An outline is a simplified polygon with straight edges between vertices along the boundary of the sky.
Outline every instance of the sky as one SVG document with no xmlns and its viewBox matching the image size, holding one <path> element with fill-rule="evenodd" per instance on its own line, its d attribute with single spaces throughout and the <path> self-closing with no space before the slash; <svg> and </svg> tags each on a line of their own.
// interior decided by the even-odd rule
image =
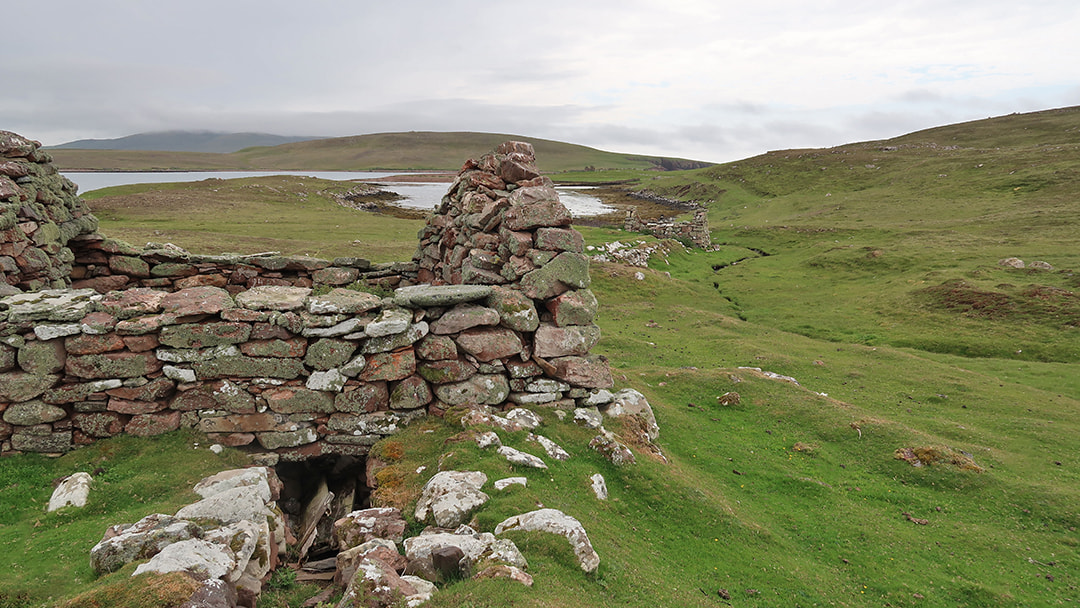
<svg viewBox="0 0 1080 608">
<path fill-rule="evenodd" d="M 1080 3 L 1075 0 L 898 0 L 894 2 L 775 0 L 564 0 L 481 2 L 450 0 L 214 0 L 53 0 L 12 2 L 2 7 L 4 57 L 0 65 L 0 128 L 52 145 L 85 138 L 114 138 L 148 131 L 199 130 L 314 136 L 341 136 L 400 131 L 483 131 L 565 141 L 610 151 L 727 162 L 779 149 L 821 147 L 888 138 L 931 127 L 1013 113 L 1080 105 Z"/>
</svg>

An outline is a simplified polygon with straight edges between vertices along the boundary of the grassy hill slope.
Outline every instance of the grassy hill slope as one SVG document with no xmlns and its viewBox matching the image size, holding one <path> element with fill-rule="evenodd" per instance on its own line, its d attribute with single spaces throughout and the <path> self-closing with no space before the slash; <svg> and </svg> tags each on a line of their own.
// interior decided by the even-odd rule
<svg viewBox="0 0 1080 608">
<path fill-rule="evenodd" d="M 61 169 L 100 170 L 316 170 L 437 170 L 456 171 L 466 158 L 476 158 L 508 139 L 531 142 L 536 150 L 539 168 L 546 172 L 582 170 L 589 166 L 600 169 L 650 169 L 699 167 L 705 164 L 696 161 L 606 152 L 583 146 L 517 135 L 477 133 L 409 132 L 405 133 L 386 133 L 305 141 L 269 147 L 248 148 L 231 154 L 217 154 L 186 152 L 139 152 L 135 151 L 54 149 L 50 152 Z"/>
</svg>

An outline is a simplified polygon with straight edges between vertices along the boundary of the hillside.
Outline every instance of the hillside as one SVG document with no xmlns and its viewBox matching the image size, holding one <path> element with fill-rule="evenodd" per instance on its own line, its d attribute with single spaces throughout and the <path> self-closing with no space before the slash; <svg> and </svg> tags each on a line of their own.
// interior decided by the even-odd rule
<svg viewBox="0 0 1080 608">
<path fill-rule="evenodd" d="M 229 133 L 205 131 L 164 131 L 160 132 L 141 133 L 125 137 L 109 139 L 83 139 L 50 147 L 46 149 L 126 150 L 221 153 L 229 153 L 256 146 L 273 146 L 319 138 L 313 137 L 296 137 L 282 136 L 263 133 Z"/>
<path fill-rule="evenodd" d="M 532 143 L 537 152 L 541 170 L 548 172 L 583 170 L 588 167 L 600 169 L 642 169 L 659 170 L 696 168 L 709 164 L 697 161 L 606 152 L 583 146 L 517 135 L 477 133 L 409 132 L 405 133 L 387 133 L 312 140 L 267 147 L 254 147 L 227 154 L 120 150 L 84 150 L 57 148 L 49 150 L 58 166 L 66 170 L 332 170 L 352 171 L 373 170 L 436 170 L 457 171 L 464 159 L 479 156 L 505 140 L 520 140 Z"/>
<path fill-rule="evenodd" d="M 613 228 L 580 228 L 588 247 L 609 249 L 614 242 L 656 248 L 646 268 L 593 260 L 591 273 L 602 337 L 593 351 L 609 357 L 618 388 L 633 387 L 646 395 L 656 414 L 665 462 L 636 446 L 637 465 L 616 467 L 587 446 L 592 433 L 544 409 L 542 432 L 571 453 L 571 459 L 542 471 L 517 469 L 481 449 L 456 420 L 429 418 L 374 449 L 394 462 L 384 475 L 387 498 L 409 505 L 432 470 L 479 469 L 492 479 L 526 475 L 527 487 L 496 493 L 472 523 L 488 532 L 503 518 L 541 505 L 565 511 L 582 521 L 602 562 L 594 575 L 582 572 L 565 542 L 539 533 L 513 536 L 527 558 L 534 587 L 498 580 L 457 580 L 445 584 L 426 607 L 530 607 L 784 606 L 913 607 L 1070 605 L 1080 590 L 1080 457 L 1074 445 L 1080 430 L 1080 216 L 1080 110 L 1071 108 L 942 127 L 886 140 L 815 150 L 780 151 L 702 170 L 654 174 L 634 187 L 707 205 L 716 251 L 691 250 Z M 178 435 L 159 442 L 124 437 L 54 459 L 22 456 L 0 460 L 0 501 L 13 506 L 0 517 L 0 566 L 0 606 L 54 605 L 88 587 L 110 590 L 128 584 L 130 569 L 94 580 L 86 555 L 108 525 L 182 505 L 192 480 L 218 462 L 198 436 Z M 100 194 L 103 229 L 176 230 L 221 208 L 261 227 L 250 241 L 302 237 L 313 252 L 324 235 L 326 252 L 342 245 L 350 226 L 322 208 L 334 203 L 262 177 L 223 185 L 217 198 L 196 188 L 201 207 L 174 208 L 180 199 L 157 196 L 140 187 Z M 41 513 L 54 477 L 102 466 L 107 492 L 85 512 Z M 380 228 L 364 234 L 355 248 L 378 247 L 385 255 L 411 249 L 416 223 L 379 216 Z M 286 581 L 259 606 L 298 606 L 319 589 Z M 525 432 L 501 433 L 506 445 L 540 454 Z M 599 502 L 588 489 L 589 475 L 604 475 L 611 498 Z M 296 230 L 306 217 L 336 230 Z M 998 264 L 1013 255 L 1025 261 L 1024 269 Z M 173 459 L 184 467 L 152 466 Z M 215 231 L 217 219 L 198 220 Z"/>
</svg>

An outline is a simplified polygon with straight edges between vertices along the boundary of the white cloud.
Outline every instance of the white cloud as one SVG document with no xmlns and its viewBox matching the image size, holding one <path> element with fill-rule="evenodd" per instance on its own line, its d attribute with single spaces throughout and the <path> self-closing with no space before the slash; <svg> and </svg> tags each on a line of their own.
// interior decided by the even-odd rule
<svg viewBox="0 0 1080 608">
<path fill-rule="evenodd" d="M 386 3 L 315 0 L 300 4 L 280 0 L 165 3 L 116 0 L 54 0 L 49 3 L 19 3 L 5 9 L 6 35 L 0 82 L 19 84 L 0 89 L 0 126 L 52 144 L 83 137 L 116 137 L 140 131 L 176 128 L 261 131 L 286 134 L 341 135 L 394 130 L 475 130 L 560 139 L 613 150 L 724 161 L 783 147 L 823 146 L 886 137 L 950 122 L 1079 103 L 1080 5 L 1070 0 L 1037 0 L 1020 4 L 998 0 L 917 0 L 895 3 L 682 0 L 660 3 L 641 0 L 482 4 L 453 0 L 436 3 L 408 0 Z"/>
</svg>

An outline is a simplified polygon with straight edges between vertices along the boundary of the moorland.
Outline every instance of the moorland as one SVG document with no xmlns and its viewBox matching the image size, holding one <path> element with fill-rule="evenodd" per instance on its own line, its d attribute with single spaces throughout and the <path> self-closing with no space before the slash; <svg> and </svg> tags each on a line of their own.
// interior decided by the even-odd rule
<svg viewBox="0 0 1080 608">
<path fill-rule="evenodd" d="M 528 488 L 495 495 L 474 523 L 486 531 L 506 517 L 542 504 L 571 513 L 584 524 L 602 561 L 596 574 L 583 574 L 566 545 L 539 534 L 517 536 L 537 584 L 529 589 L 508 581 L 458 581 L 444 586 L 429 606 L 1065 606 L 1080 599 L 1080 458 L 1074 445 L 1080 422 L 1080 109 L 1069 108 L 951 125 L 889 139 L 824 149 L 786 150 L 695 170 L 660 172 L 591 160 L 549 169 L 558 181 L 620 183 L 616 188 L 694 202 L 707 207 L 715 250 L 693 250 L 608 226 L 580 226 L 589 246 L 623 243 L 657 248 L 646 269 L 595 261 L 591 268 L 603 337 L 594 350 L 610 358 L 618 387 L 633 387 L 647 396 L 659 421 L 662 459 L 640 454 L 637 465 L 616 467 L 586 447 L 591 434 L 568 423 L 544 429 L 574 457 L 557 469 L 527 472 Z M 192 496 L 186 489 L 204 474 L 243 461 L 235 451 L 214 456 L 197 435 L 181 432 L 162 439 L 121 438 L 52 459 L 27 454 L 0 461 L 0 599 L 0 606 L 70 605 L 168 605 L 132 588 L 129 568 L 95 580 L 86 555 L 108 525 L 174 509 Z M 86 196 L 105 233 L 134 241 L 186 235 L 185 247 L 210 251 L 241 245 L 326 256 L 366 254 L 377 262 L 411 257 L 420 220 L 346 209 L 319 192 L 331 186 L 298 179 L 246 182 L 168 187 L 168 200 L 133 185 Z M 408 505 L 424 480 L 413 472 L 422 466 L 482 470 L 497 479 L 511 470 L 460 437 L 461 427 L 429 418 L 395 436 L 396 501 Z M 84 510 L 43 513 L 54 477 L 98 468 L 103 489 Z M 317 589 L 283 578 L 259 606 L 297 606 Z M 612 497 L 600 503 L 586 489 L 591 473 L 603 473 Z M 526 437 L 510 434 L 503 442 L 527 450 Z M 446 168 L 447 161 L 407 163 L 416 168 Z M 1025 261 L 1024 269 L 998 264 L 1011 256 Z"/>
</svg>

